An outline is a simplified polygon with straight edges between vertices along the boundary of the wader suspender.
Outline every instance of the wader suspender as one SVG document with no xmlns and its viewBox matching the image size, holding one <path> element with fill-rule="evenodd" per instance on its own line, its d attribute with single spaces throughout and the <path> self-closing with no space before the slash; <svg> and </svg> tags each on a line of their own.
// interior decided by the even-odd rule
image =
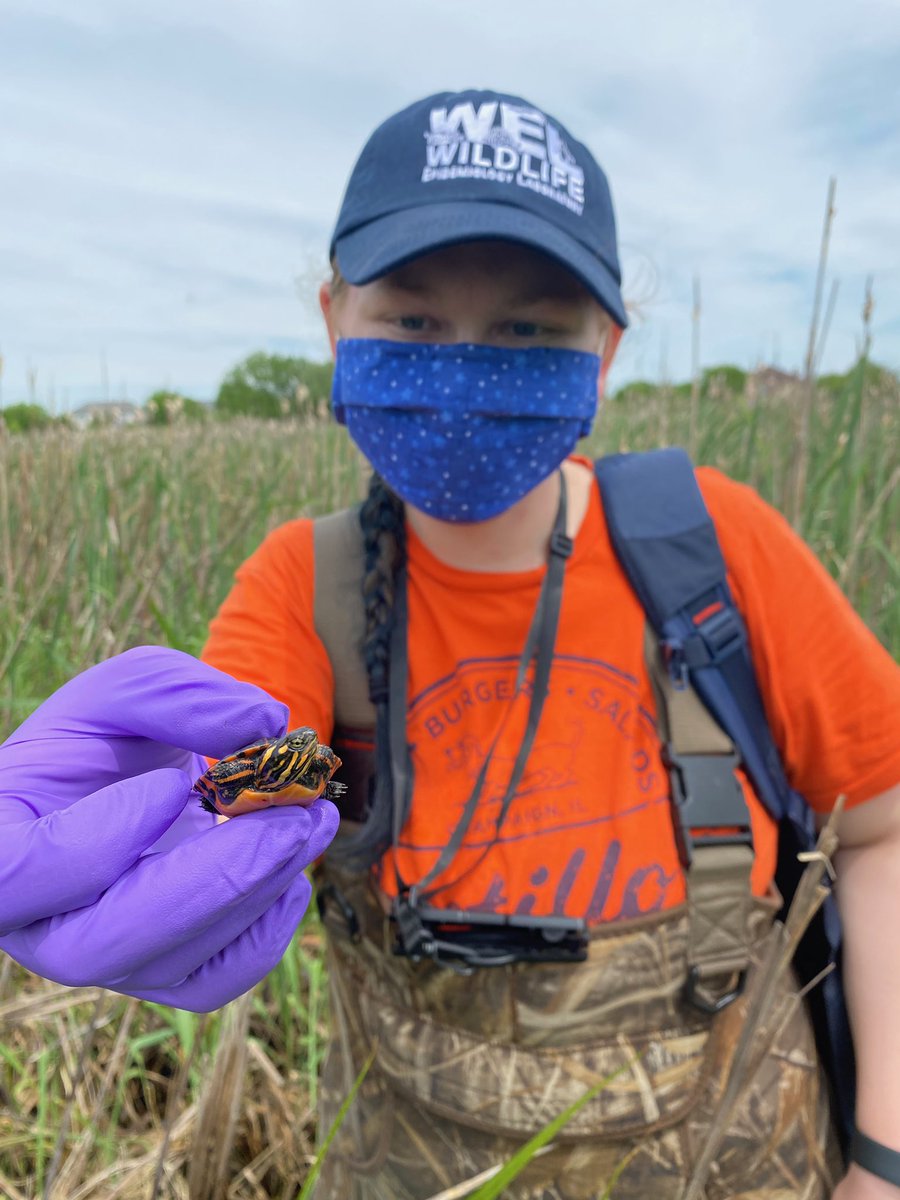
<svg viewBox="0 0 900 1200">
<path fill-rule="evenodd" d="M 799 877 L 796 851 L 811 849 L 816 841 L 812 811 L 790 787 L 769 730 L 750 658 L 746 631 L 730 595 L 716 535 L 685 451 L 672 448 L 640 454 L 611 456 L 595 464 L 610 536 L 622 567 L 640 599 L 655 637 L 648 639 L 647 656 L 657 700 L 659 729 L 671 778 L 674 826 L 686 872 L 691 918 L 688 994 L 703 1007 L 719 1007 L 734 996 L 747 963 L 746 921 L 752 848 L 746 807 L 732 771 L 739 760 L 763 803 L 780 825 L 779 888 L 789 899 Z M 315 521 L 315 625 L 331 660 L 335 677 L 335 723 L 352 744 L 354 731 L 370 743 L 375 721 L 361 657 L 347 650 L 362 646 L 366 625 L 359 592 L 364 546 L 356 507 Z M 808 997 L 822 1057 L 831 1078 L 844 1134 L 852 1125 L 854 1073 L 851 1043 L 839 972 L 833 971 Z M 835 903 L 828 899 L 808 952 L 808 965 L 797 961 L 805 982 L 837 955 L 841 937 Z M 706 985 L 731 975 L 737 982 L 723 995 L 715 995 Z M 361 818 L 367 797 L 347 797 L 359 804 Z"/>
<path fill-rule="evenodd" d="M 716 1012 L 730 1004 L 743 990 L 750 959 L 751 872 L 754 860 L 749 811 L 734 771 L 741 760 L 733 743 L 705 709 L 692 688 L 673 685 L 655 637 L 648 624 L 645 633 L 645 651 L 656 701 L 658 730 L 663 743 L 663 761 L 669 772 L 672 818 L 680 861 L 685 875 L 689 916 L 687 997 L 703 1011 Z M 723 992 L 721 987 L 730 975 L 734 982 Z"/>
</svg>

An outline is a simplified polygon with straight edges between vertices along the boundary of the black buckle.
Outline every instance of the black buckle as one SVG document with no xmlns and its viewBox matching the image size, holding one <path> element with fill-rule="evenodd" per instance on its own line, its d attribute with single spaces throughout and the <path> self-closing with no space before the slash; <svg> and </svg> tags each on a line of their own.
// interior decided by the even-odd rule
<svg viewBox="0 0 900 1200">
<path fill-rule="evenodd" d="M 393 953 L 416 962 L 428 959 L 439 965 L 468 976 L 477 967 L 503 966 L 518 962 L 578 962 L 587 959 L 587 926 L 584 920 L 556 917 L 534 918 L 522 915 L 503 915 L 426 907 L 419 908 L 404 894 L 395 900 L 391 914 L 396 934 Z"/>
<path fill-rule="evenodd" d="M 691 642 L 698 638 L 705 651 L 698 656 L 693 648 L 686 647 L 690 665 L 718 665 L 745 645 L 745 634 L 742 622 L 732 607 L 726 606 L 719 611 L 713 613 L 695 626 L 695 636 L 686 640 Z M 698 657 L 697 663 L 690 663 L 692 657 Z M 706 661 L 701 663 L 700 658 Z"/>
<path fill-rule="evenodd" d="M 752 848 L 753 842 L 749 811 L 735 771 L 740 761 L 737 753 L 715 754 L 678 754 L 669 743 L 663 746 L 663 761 L 669 772 L 674 833 L 681 863 L 685 869 L 690 866 L 694 848 L 715 845 L 745 845 Z M 728 832 L 703 832 L 721 828 Z"/>
<path fill-rule="evenodd" d="M 551 554 L 566 558 L 570 557 L 573 551 L 574 544 L 573 539 L 563 532 L 559 531 L 553 531 L 550 538 L 549 549 Z"/>
<path fill-rule="evenodd" d="M 730 990 L 717 997 L 713 997 L 701 990 L 701 984 L 698 966 L 690 966 L 684 989 L 684 993 L 686 1000 L 699 1010 L 710 1015 L 714 1015 L 727 1007 L 743 994 L 746 985 L 748 970 L 744 969 L 737 973 L 737 977 L 734 987 Z"/>
<path fill-rule="evenodd" d="M 405 896 L 399 896 L 392 906 L 391 919 L 395 922 L 397 938 L 393 952 L 407 957 L 414 961 L 421 961 L 422 957 L 433 958 L 436 949 L 434 939 L 426 928 L 418 910 Z"/>
<path fill-rule="evenodd" d="M 320 918 L 324 923 L 325 913 L 329 901 L 334 901 L 345 921 L 350 939 L 355 942 L 360 941 L 361 933 L 358 918 L 356 912 L 343 893 L 334 883 L 327 883 L 316 891 L 316 902 Z"/>
</svg>

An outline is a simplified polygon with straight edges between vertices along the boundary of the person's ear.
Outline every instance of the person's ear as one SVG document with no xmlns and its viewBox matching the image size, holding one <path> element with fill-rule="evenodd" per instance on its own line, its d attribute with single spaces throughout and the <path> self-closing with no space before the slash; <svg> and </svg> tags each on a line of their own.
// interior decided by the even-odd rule
<svg viewBox="0 0 900 1200">
<path fill-rule="evenodd" d="M 607 377 L 624 331 L 621 327 L 614 323 L 610 323 L 606 336 L 601 358 L 601 368 L 598 380 L 598 400 L 602 399 L 605 389 Z"/>
<path fill-rule="evenodd" d="M 332 357 L 336 357 L 336 347 L 337 335 L 335 324 L 334 299 L 330 282 L 326 281 L 320 285 L 318 296 L 320 308 L 323 316 L 330 345 Z"/>
</svg>

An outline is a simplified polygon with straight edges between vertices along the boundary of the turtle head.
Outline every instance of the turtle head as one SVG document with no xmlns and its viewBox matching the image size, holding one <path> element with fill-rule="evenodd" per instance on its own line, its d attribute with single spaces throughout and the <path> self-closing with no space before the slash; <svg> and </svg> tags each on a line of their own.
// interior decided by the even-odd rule
<svg viewBox="0 0 900 1200">
<path fill-rule="evenodd" d="M 308 789 L 311 794 L 318 795 L 323 791 L 333 775 L 341 765 L 341 760 L 329 746 L 319 745 L 315 754 L 308 766 L 297 781 L 301 786 Z"/>
<path fill-rule="evenodd" d="M 319 747 L 316 732 L 310 727 L 301 727 L 287 733 L 281 743 L 286 753 L 290 755 L 294 771 L 303 770 L 312 761 Z"/>
</svg>

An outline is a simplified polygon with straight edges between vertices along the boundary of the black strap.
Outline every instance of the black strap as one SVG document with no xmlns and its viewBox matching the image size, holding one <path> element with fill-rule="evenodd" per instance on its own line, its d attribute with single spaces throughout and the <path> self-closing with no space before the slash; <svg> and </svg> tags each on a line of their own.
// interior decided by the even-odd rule
<svg viewBox="0 0 900 1200">
<path fill-rule="evenodd" d="M 517 673 L 514 698 L 520 694 L 532 659 L 537 656 L 526 727 L 500 807 L 493 838 L 477 860 L 464 874 L 476 868 L 495 844 L 519 783 L 534 741 L 548 688 L 560 611 L 565 564 L 572 551 L 573 543 L 566 533 L 567 500 L 565 480 L 561 470 L 559 502 L 551 536 L 549 561 Z M 406 736 L 408 670 L 406 572 L 405 567 L 398 572 L 395 588 L 394 616 L 390 652 L 389 723 L 394 798 L 392 841 L 395 851 L 411 805 L 413 782 L 413 768 Z M 511 704 L 505 712 L 480 769 L 460 819 L 434 865 L 421 880 L 410 886 L 403 881 L 395 861 L 395 871 L 399 895 L 408 895 L 410 905 L 453 886 L 461 876 L 426 892 L 427 888 L 449 865 L 462 843 L 478 805 L 493 755 L 511 711 Z"/>
<path fill-rule="evenodd" d="M 900 1187 L 900 1152 L 891 1149 L 861 1133 L 859 1130 L 855 1130 L 851 1142 L 851 1160 L 872 1174 L 895 1185 Z"/>
</svg>

